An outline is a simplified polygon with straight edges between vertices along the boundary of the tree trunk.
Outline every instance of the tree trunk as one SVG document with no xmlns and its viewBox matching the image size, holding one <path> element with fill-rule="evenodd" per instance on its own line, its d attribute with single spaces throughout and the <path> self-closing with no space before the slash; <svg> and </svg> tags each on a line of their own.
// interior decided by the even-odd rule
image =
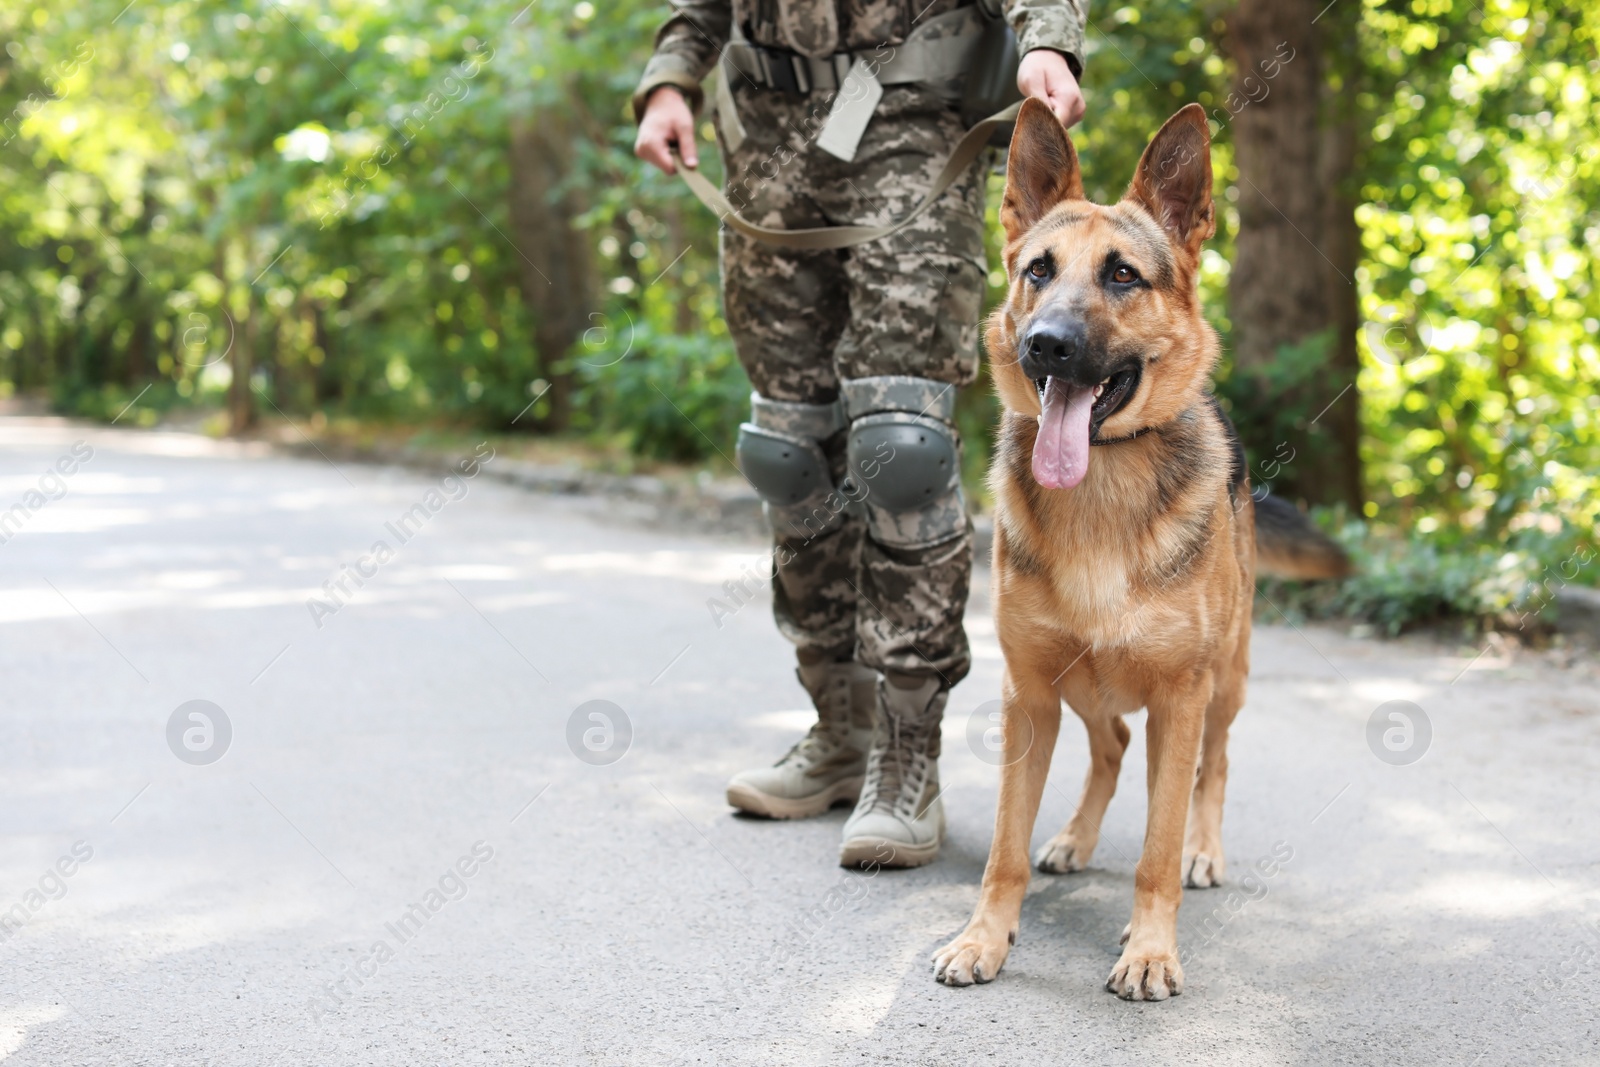
<svg viewBox="0 0 1600 1067">
<path fill-rule="evenodd" d="M 88 270 L 79 277 L 80 297 L 70 330 L 66 335 L 69 374 L 78 387 L 96 389 L 109 380 L 107 371 L 110 360 L 110 340 L 108 331 L 103 341 L 96 337 L 88 322 L 88 309 L 92 306 L 98 291 L 100 276 L 98 270 Z M 89 262 L 86 256 L 81 261 Z"/>
<path fill-rule="evenodd" d="M 1239 232 L 1229 290 L 1236 374 L 1244 376 L 1260 410 L 1242 413 L 1240 432 L 1257 458 L 1277 460 L 1257 465 L 1255 477 L 1274 481 L 1274 491 L 1316 503 L 1360 504 L 1358 404 L 1355 389 L 1357 312 L 1354 273 L 1360 250 L 1351 185 L 1357 150 L 1354 90 L 1353 22 L 1318 0 L 1241 0 L 1228 19 L 1228 47 L 1235 64 L 1233 91 L 1227 102 L 1238 170 Z M 1295 349 L 1312 364 L 1292 368 L 1286 349 Z M 1328 67 L 1337 69 L 1341 88 L 1329 89 Z M 1293 413 L 1272 426 L 1274 413 Z"/>
<path fill-rule="evenodd" d="M 1325 85 L 1321 159 L 1323 202 L 1322 239 L 1328 262 L 1324 264 L 1324 288 L 1331 339 L 1323 388 L 1329 397 L 1315 428 L 1325 434 L 1311 451 L 1295 485 L 1303 497 L 1323 503 L 1342 503 L 1359 515 L 1364 497 L 1361 472 L 1357 334 L 1360 328 L 1359 294 L 1354 280 L 1361 258 L 1361 235 L 1354 213 L 1359 202 L 1359 136 L 1358 132 L 1360 60 L 1356 35 L 1360 8 L 1346 4 L 1346 10 L 1330 9 L 1321 20 L 1324 58 L 1329 77 Z"/>
<path fill-rule="evenodd" d="M 1230 288 L 1230 304 L 1237 364 L 1253 370 L 1274 363 L 1281 345 L 1298 343 L 1326 326 L 1324 261 L 1318 248 L 1322 201 L 1319 172 L 1321 67 L 1316 28 L 1310 24 L 1319 6 L 1311 0 L 1241 0 L 1229 22 L 1229 41 L 1236 69 L 1230 106 L 1240 108 L 1232 120 L 1236 158 L 1240 178 L 1237 201 L 1240 224 Z"/>
<path fill-rule="evenodd" d="M 262 310 L 251 287 L 247 296 L 247 317 L 242 324 L 241 336 L 236 336 L 230 352 L 232 376 L 228 394 L 229 432 L 235 435 L 244 433 L 256 426 L 257 412 L 251 388 L 251 381 L 255 352 L 261 333 Z"/>
<path fill-rule="evenodd" d="M 321 359 L 312 365 L 312 407 L 319 409 L 337 397 L 333 338 L 327 326 L 328 311 L 321 302 L 312 302 L 313 346 L 321 352 Z"/>
<path fill-rule="evenodd" d="M 574 228 L 571 222 L 587 209 L 586 199 L 571 178 L 574 139 L 565 116 L 549 111 L 513 120 L 510 133 L 510 220 L 520 263 L 522 296 L 534 319 L 534 338 L 541 375 L 550 383 L 545 398 L 548 403 L 547 415 L 532 422 L 535 428 L 547 432 L 559 431 L 569 424 L 573 375 L 565 360 L 573 346 L 592 323 L 589 316 L 597 310 L 592 253 L 585 233 Z"/>
<path fill-rule="evenodd" d="M 141 287 L 142 276 L 135 271 L 130 277 L 123 306 L 136 308 L 123 369 L 123 383 L 131 388 L 152 373 L 154 343 L 152 314 L 148 306 L 149 296 Z M 143 248 L 150 232 L 152 219 L 159 210 L 160 205 L 154 194 L 152 177 L 147 170 L 142 179 L 141 214 L 129 233 Z"/>
<path fill-rule="evenodd" d="M 146 297 L 140 285 L 141 280 L 136 273 L 130 280 L 123 301 L 124 306 L 136 307 L 123 368 L 122 383 L 131 388 L 151 374 L 153 343 L 153 324 L 150 314 L 145 305 Z"/>
</svg>

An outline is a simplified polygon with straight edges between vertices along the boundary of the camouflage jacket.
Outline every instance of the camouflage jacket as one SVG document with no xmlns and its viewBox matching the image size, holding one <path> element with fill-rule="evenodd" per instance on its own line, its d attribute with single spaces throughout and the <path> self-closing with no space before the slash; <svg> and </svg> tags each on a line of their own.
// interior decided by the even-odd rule
<svg viewBox="0 0 1600 1067">
<path fill-rule="evenodd" d="M 665 84 L 680 88 L 698 113 L 702 101 L 701 82 L 715 65 L 736 24 L 747 41 L 821 57 L 838 51 L 855 51 L 902 43 L 917 24 L 977 0 L 700 0 L 671 0 L 675 12 L 657 34 L 654 52 L 632 101 L 637 120 L 651 91 Z M 1063 53 L 1077 76 L 1083 71 L 1083 36 L 1088 0 L 1002 0 L 1005 15 L 1016 33 L 1021 53 L 1045 47 Z"/>
</svg>

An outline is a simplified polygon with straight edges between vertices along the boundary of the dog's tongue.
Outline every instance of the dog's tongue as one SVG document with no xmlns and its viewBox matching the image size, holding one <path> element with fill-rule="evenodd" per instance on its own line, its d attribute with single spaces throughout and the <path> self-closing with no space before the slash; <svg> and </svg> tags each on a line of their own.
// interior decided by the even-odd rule
<svg viewBox="0 0 1600 1067">
<path fill-rule="evenodd" d="M 1091 415 L 1094 398 L 1092 389 L 1072 386 L 1057 377 L 1047 378 L 1042 415 L 1032 457 L 1032 473 L 1037 483 L 1045 488 L 1066 489 L 1076 486 L 1087 472 Z"/>
</svg>

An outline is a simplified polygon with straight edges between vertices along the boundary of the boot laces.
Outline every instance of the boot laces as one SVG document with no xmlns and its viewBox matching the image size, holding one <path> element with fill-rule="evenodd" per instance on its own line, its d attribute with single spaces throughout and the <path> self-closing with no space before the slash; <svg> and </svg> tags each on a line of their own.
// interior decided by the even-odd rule
<svg viewBox="0 0 1600 1067">
<path fill-rule="evenodd" d="M 838 727 L 820 722 L 811 727 L 810 731 L 781 758 L 778 765 L 794 764 L 803 765 L 823 763 L 844 745 L 844 740 Z"/>
<path fill-rule="evenodd" d="M 813 698 L 818 708 L 818 720 L 803 738 L 793 746 L 778 762 L 777 766 L 792 764 L 803 766 L 825 762 L 848 743 L 850 708 L 850 683 L 848 678 L 839 678 L 832 686 L 833 692 L 824 691 Z"/>
<path fill-rule="evenodd" d="M 870 756 L 861 804 L 869 810 L 889 811 L 906 818 L 914 818 L 918 815 L 920 802 L 925 792 L 933 761 L 928 754 L 925 730 L 903 728 L 898 718 L 889 718 L 887 744 L 874 746 Z"/>
</svg>

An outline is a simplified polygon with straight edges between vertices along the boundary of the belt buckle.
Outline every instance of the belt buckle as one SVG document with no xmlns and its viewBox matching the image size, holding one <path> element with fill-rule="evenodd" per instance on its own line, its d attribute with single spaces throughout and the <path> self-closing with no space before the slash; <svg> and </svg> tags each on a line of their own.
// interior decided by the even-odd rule
<svg viewBox="0 0 1600 1067">
<path fill-rule="evenodd" d="M 760 54 L 768 87 L 791 94 L 802 94 L 809 91 L 809 85 L 801 85 L 798 62 L 800 56 L 780 49 L 762 48 Z"/>
</svg>

